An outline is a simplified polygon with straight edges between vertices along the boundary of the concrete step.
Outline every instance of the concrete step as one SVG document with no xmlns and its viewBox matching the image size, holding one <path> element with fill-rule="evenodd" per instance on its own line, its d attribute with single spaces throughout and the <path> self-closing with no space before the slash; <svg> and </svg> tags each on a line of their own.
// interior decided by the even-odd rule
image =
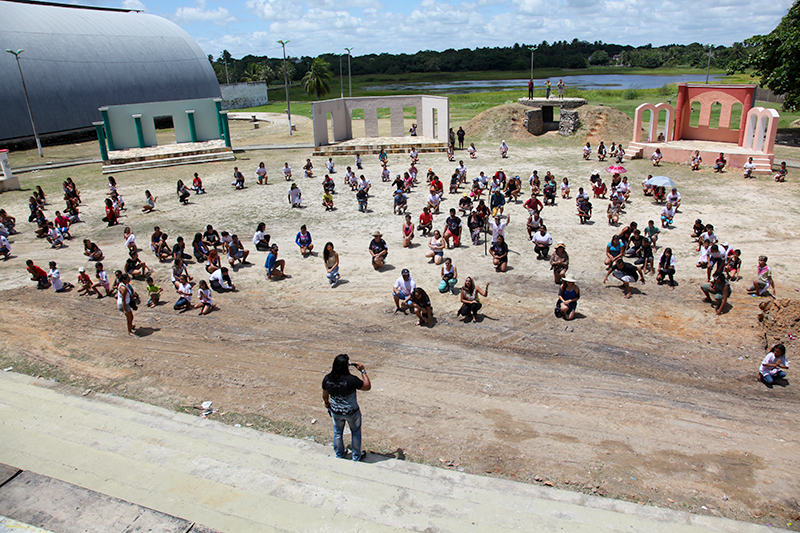
<svg viewBox="0 0 800 533">
<path fill-rule="evenodd" d="M 237 159 L 232 151 L 222 151 L 220 152 L 211 152 L 193 155 L 174 157 L 168 157 L 160 158 L 116 164 L 107 164 L 102 167 L 103 174 L 115 173 L 133 170 L 137 170 L 191 164 L 196 164 L 221 161 L 232 161 Z"/>
<path fill-rule="evenodd" d="M 329 446 L 236 427 L 108 395 L 82 395 L 45 380 L 0 371 L 0 461 L 226 532 L 315 531 L 434 531 L 438 532 L 551 530 L 598 532 L 750 532 L 777 531 L 750 524 L 645 506 L 549 488 L 472 475 L 370 455 L 368 464 L 335 459 Z"/>
<path fill-rule="evenodd" d="M 631 142 L 625 149 L 625 156 L 628 160 L 639 159 L 644 158 L 644 149 L 645 147 L 637 143 Z"/>
</svg>

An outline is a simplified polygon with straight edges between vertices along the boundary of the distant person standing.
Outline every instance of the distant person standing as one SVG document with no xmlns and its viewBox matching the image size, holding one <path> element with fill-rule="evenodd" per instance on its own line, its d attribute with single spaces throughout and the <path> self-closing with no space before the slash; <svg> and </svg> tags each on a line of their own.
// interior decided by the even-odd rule
<svg viewBox="0 0 800 533">
<path fill-rule="evenodd" d="M 533 79 L 531 78 L 528 83 L 528 99 L 532 99 L 533 97 L 533 92 L 534 86 Z"/>
<path fill-rule="evenodd" d="M 346 451 L 343 439 L 345 422 L 349 426 L 352 437 L 351 445 L 352 449 L 352 459 L 357 462 L 362 460 L 364 454 L 361 448 L 361 415 L 357 400 L 357 390 L 366 391 L 371 390 L 371 382 L 362 363 L 350 363 L 348 354 L 338 354 L 334 360 L 331 372 L 325 376 L 322 382 L 322 394 L 324 403 L 333 421 L 333 446 L 337 458 L 346 458 Z M 351 375 L 348 366 L 354 366 L 361 374 L 361 378 Z"/>
<path fill-rule="evenodd" d="M 455 133 L 451 127 L 449 130 L 449 142 L 450 146 L 454 149 L 455 147 L 456 137 Z"/>
<path fill-rule="evenodd" d="M 459 147 L 459 149 L 463 149 L 464 147 L 465 132 L 461 126 L 459 126 L 459 128 L 456 134 L 458 139 Z"/>
<path fill-rule="evenodd" d="M 564 97 L 564 93 L 565 85 L 563 81 L 563 79 L 560 79 L 557 85 L 559 99 L 563 99 Z"/>
<path fill-rule="evenodd" d="M 549 79 L 548 79 L 545 84 L 545 87 L 546 99 L 549 99 L 550 94 L 551 90 L 551 83 Z"/>
</svg>

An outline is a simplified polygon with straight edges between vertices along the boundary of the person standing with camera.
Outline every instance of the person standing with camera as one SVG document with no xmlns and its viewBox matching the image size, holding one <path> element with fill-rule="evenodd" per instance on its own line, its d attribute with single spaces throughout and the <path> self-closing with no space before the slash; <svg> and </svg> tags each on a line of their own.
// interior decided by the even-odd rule
<svg viewBox="0 0 800 533">
<path fill-rule="evenodd" d="M 371 390 L 371 382 L 362 363 L 350 363 L 348 354 L 338 354 L 334 360 L 331 372 L 325 376 L 322 382 L 322 394 L 324 402 L 329 414 L 332 418 L 334 435 L 333 442 L 334 450 L 337 458 L 346 458 L 346 451 L 343 439 L 345 423 L 349 425 L 352 437 L 352 459 L 357 462 L 362 460 L 364 455 L 361 448 L 361 415 L 357 400 L 357 390 L 366 391 Z M 360 372 L 361 378 L 351 375 L 349 369 L 350 365 L 354 367 Z"/>
</svg>

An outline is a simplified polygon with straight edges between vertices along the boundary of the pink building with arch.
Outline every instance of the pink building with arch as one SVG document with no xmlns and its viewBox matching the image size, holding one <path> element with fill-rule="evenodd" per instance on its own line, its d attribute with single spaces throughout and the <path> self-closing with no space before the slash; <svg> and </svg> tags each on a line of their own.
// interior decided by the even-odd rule
<svg viewBox="0 0 800 533">
<path fill-rule="evenodd" d="M 656 148 L 661 150 L 663 161 L 688 163 L 695 150 L 699 150 L 706 165 L 712 165 L 720 152 L 724 153 L 730 167 L 740 167 L 752 156 L 758 172 L 771 172 L 774 161 L 773 149 L 779 122 L 779 113 L 773 109 L 753 107 L 756 85 L 705 85 L 681 83 L 678 87 L 678 95 L 675 109 L 670 103 L 649 104 L 645 103 L 636 108 L 632 140 L 627 154 L 632 158 L 649 158 Z"/>
</svg>

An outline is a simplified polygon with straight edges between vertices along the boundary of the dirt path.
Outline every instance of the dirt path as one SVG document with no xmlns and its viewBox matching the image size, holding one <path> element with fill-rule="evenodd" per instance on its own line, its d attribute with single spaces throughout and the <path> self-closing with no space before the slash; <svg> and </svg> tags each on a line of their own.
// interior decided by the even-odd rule
<svg viewBox="0 0 800 533">
<path fill-rule="evenodd" d="M 721 235 L 745 251 L 747 279 L 757 253 L 768 252 L 783 296 L 793 295 L 799 279 L 794 266 L 799 252 L 784 243 L 796 231 L 796 184 L 761 198 L 753 191 L 779 186 L 669 167 L 665 171 L 681 179 L 685 205 L 676 230 L 662 232 L 661 246 L 672 246 L 680 260 L 679 287 L 673 292 L 649 279 L 630 300 L 623 300 L 617 284 L 602 285 L 602 248 L 613 232 L 602 218 L 605 203 L 595 202 L 595 225 L 579 226 L 569 199 L 543 212 L 554 238 L 568 243 L 573 273 L 581 283 L 580 319 L 570 323 L 552 317 L 556 290 L 546 266 L 535 259 L 525 238 L 523 206 L 510 204 L 511 271 L 497 276 L 480 248 L 464 247 L 450 252 L 461 275 L 492 282 L 481 322 L 466 324 L 456 319 L 457 297 L 437 294 L 438 270 L 423 258 L 424 244 L 405 250 L 398 244 L 400 217 L 391 215 L 389 187 L 375 178 L 370 214 L 359 213 L 349 191 L 338 191 L 336 213 L 325 213 L 317 204 L 318 180 L 299 180 L 310 206 L 301 212 L 285 206 L 286 183 L 273 179 L 267 187 L 251 186 L 244 195 L 230 190 L 228 165 L 201 166 L 210 194 L 183 208 L 171 197 L 174 186 L 159 173 L 127 173 L 121 183 L 131 206 L 144 188 L 163 189 L 159 213 L 147 217 L 130 210 L 124 224 L 132 225 L 143 248 L 153 223 L 188 237 L 207 222 L 238 232 L 247 244 L 256 220 L 264 220 L 289 263 L 290 281 L 266 282 L 260 265 L 265 254 L 253 252 L 253 264 L 234 273 L 241 292 L 217 297 L 221 309 L 208 317 L 173 312 L 170 291 L 163 306 L 136 312 L 141 338 L 126 338 L 122 317 L 108 300 L 40 292 L 28 286 L 22 264 L 27 256 L 41 263 L 56 255 L 67 280 L 84 261 L 78 238 L 65 250 L 52 252 L 26 232 L 14 240 L 14 258 L 1 265 L 0 351 L 5 365 L 176 408 L 211 400 L 231 420 L 327 442 L 331 433 L 320 395 L 320 382 L 335 354 L 345 352 L 368 365 L 374 389 L 359 396 L 365 416 L 365 446 L 374 451 L 480 474 L 495 475 L 676 508 L 785 526 L 798 515 L 800 400 L 796 385 L 767 389 L 754 381 L 764 346 L 756 299 L 745 296 L 741 282 L 735 285 L 731 311 L 718 318 L 698 296 L 704 273 L 692 267 L 695 253 L 688 237 L 690 222 L 699 216 L 714 221 Z M 467 164 L 492 172 L 499 164 L 520 174 L 532 167 L 571 175 L 577 187 L 597 164 L 580 162 L 580 147 L 565 149 L 534 145 L 512 149 L 512 160 L 503 163 L 487 158 Z M 434 328 L 415 328 L 413 316 L 391 314 L 390 286 L 405 265 L 432 296 L 438 320 Z M 308 223 L 318 245 L 334 240 L 341 255 L 344 284 L 331 291 L 323 277 L 320 257 L 300 259 L 292 241 L 300 223 Z M 106 252 L 109 269 L 122 265 L 121 228 L 104 228 L 87 207 L 87 221 L 75 233 L 96 239 Z M 374 273 L 364 255 L 373 228 L 383 229 L 390 247 L 390 271 Z M 243 169 L 264 158 L 273 178 L 286 158 L 298 169 L 304 153 L 248 154 L 238 162 Z M 654 218 L 656 209 L 637 190 L 624 222 Z M 84 190 L 86 204 L 98 203 L 104 194 L 102 184 Z M 733 206 L 720 200 L 732 186 L 748 203 Z M 648 162 L 633 162 L 631 177 L 650 171 Z M 157 265 L 158 283 L 169 290 L 167 268 Z M 23 195 L 8 203 L 22 221 Z M 415 218 L 423 195 L 415 191 L 411 201 Z M 37 178 L 46 184 L 62 177 L 55 171 Z M 450 165 L 435 159 L 432 163 L 443 176 Z M 377 176 L 377 163 L 369 160 L 367 173 Z M 199 279 L 201 268 L 191 264 L 190 271 Z"/>
</svg>

